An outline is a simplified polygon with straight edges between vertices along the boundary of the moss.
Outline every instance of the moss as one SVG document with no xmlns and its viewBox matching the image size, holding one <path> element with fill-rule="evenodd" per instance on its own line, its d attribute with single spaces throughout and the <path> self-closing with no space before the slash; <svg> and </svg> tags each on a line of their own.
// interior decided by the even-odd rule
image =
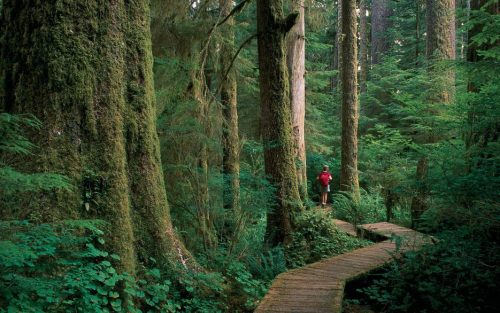
<svg viewBox="0 0 500 313">
<path fill-rule="evenodd" d="M 29 3 L 10 0 L 4 3 L 2 14 L 4 20 L 2 32 L 2 60 L 10 84 L 6 89 L 6 106 L 14 113 L 32 113 L 45 123 L 43 130 L 30 134 L 30 139 L 40 147 L 40 154 L 19 161 L 18 167 L 32 170 L 56 172 L 69 176 L 75 186 L 74 191 L 65 193 L 45 193 L 37 196 L 29 207 L 45 220 L 58 220 L 70 218 L 98 218 L 108 221 L 110 233 L 109 248 L 121 256 L 120 268 L 133 273 L 137 265 L 137 259 L 146 260 L 151 256 L 171 264 L 179 260 L 178 249 L 188 256 L 172 229 L 161 170 L 158 139 L 156 135 L 148 1 L 113 2 L 64 0 Z M 85 175 L 90 172 L 104 183 L 87 206 Z"/>
<path fill-rule="evenodd" d="M 285 49 L 285 33 L 282 26 L 286 20 L 283 15 L 283 1 L 262 1 L 257 4 L 258 33 L 259 56 L 262 127 L 262 134 L 264 146 L 265 171 L 277 191 L 277 202 L 273 211 L 268 214 L 267 241 L 272 245 L 277 245 L 291 240 L 292 224 L 293 211 L 300 211 L 301 207 L 295 164 L 294 149 L 294 142 L 292 136 L 292 128 L 288 78 Z"/>
</svg>

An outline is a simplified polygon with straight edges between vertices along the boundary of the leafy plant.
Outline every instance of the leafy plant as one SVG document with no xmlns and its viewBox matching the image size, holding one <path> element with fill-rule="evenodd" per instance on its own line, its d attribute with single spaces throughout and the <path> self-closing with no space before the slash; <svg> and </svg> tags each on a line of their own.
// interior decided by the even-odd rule
<svg viewBox="0 0 500 313">
<path fill-rule="evenodd" d="M 292 236 L 292 242 L 285 247 L 285 252 L 287 263 L 290 268 L 296 268 L 325 258 L 344 253 L 357 248 L 367 245 L 367 241 L 351 237 L 337 229 L 328 213 L 318 210 L 309 210 L 296 217 L 295 223 L 295 230 Z"/>
</svg>

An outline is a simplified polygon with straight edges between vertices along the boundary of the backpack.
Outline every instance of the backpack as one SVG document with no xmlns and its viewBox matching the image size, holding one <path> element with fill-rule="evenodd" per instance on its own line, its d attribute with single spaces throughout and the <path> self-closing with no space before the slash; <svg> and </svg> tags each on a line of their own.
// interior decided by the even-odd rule
<svg viewBox="0 0 500 313">
<path fill-rule="evenodd" d="M 327 186 L 328 186 L 330 179 L 330 173 L 328 172 L 321 172 L 319 176 L 319 180 L 322 185 L 326 187 Z"/>
</svg>

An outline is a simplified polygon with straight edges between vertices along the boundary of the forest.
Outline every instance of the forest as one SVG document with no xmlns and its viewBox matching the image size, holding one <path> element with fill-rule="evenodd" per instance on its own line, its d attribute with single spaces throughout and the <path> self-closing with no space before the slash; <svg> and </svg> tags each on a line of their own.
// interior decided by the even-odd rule
<svg viewBox="0 0 500 313">
<path fill-rule="evenodd" d="M 356 313 L 409 312 L 498 312 L 500 272 L 500 17 L 498 0 L 0 0 L 0 312 L 337 312 Z M 395 248 L 385 253 L 387 261 L 376 265 L 372 254 L 358 262 L 371 268 L 343 281 L 335 307 L 320 311 L 313 287 L 332 286 L 340 270 L 324 271 L 320 280 L 299 281 L 298 272 L 376 248 L 378 244 Z M 359 235 L 365 225 L 390 225 L 427 239 L 407 250 L 409 238 L 391 233 L 383 239 Z M 281 298 L 279 279 L 295 291 Z M 303 302 L 301 309 L 288 309 L 286 303 L 293 300 Z M 346 232 L 339 223 L 351 226 L 355 235 Z"/>
</svg>

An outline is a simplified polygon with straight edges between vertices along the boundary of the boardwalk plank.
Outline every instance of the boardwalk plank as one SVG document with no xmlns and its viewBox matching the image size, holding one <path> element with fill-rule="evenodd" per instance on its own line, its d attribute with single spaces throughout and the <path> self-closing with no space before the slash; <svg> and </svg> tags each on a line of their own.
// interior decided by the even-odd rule
<svg viewBox="0 0 500 313">
<path fill-rule="evenodd" d="M 384 265 L 391 261 L 396 250 L 396 243 L 387 240 L 340 255 L 295 269 L 279 275 L 275 280 L 269 291 L 261 302 L 255 312 L 260 313 L 316 313 L 329 312 L 340 313 L 342 309 L 342 303 L 345 283 Z M 408 239 L 401 248 L 404 251 L 415 250 L 424 243 L 430 241 L 424 235 L 403 227 L 385 222 L 358 226 L 358 231 L 388 238 L 394 234 Z M 349 230 L 347 223 L 339 220 L 334 220 L 338 227 L 344 231 Z M 350 231 L 356 231 L 352 225 Z"/>
</svg>

